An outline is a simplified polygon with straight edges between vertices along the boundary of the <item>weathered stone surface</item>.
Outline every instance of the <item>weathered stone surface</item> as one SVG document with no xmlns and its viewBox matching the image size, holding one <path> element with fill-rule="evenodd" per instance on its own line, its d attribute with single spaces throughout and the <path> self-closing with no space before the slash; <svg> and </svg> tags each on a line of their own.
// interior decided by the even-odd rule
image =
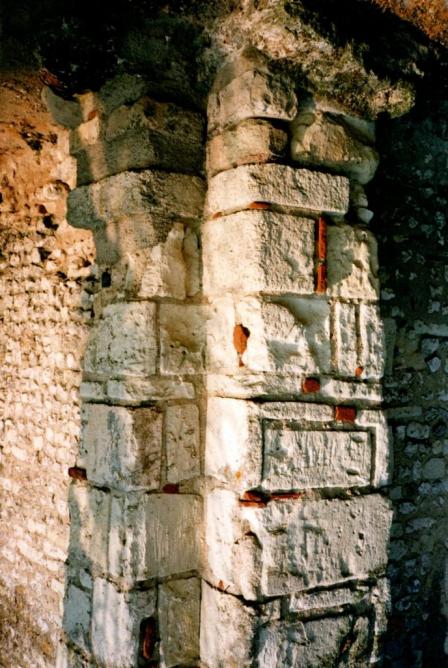
<svg viewBox="0 0 448 668">
<path fill-rule="evenodd" d="M 124 593 L 117 590 L 113 584 L 102 578 L 95 578 L 93 592 L 92 643 L 94 656 L 97 662 L 106 668 L 132 668 L 138 664 L 140 625 L 144 619 L 155 616 L 156 600 L 156 590 L 134 591 Z"/>
<path fill-rule="evenodd" d="M 334 331 L 333 338 L 335 349 L 335 357 L 338 374 L 352 377 L 355 376 L 359 361 L 358 346 L 358 334 L 356 305 L 338 302 L 334 303 Z"/>
<path fill-rule="evenodd" d="M 155 305 L 151 303 L 119 303 L 106 306 L 101 318 L 90 336 L 85 355 L 84 366 L 86 372 L 94 374 L 118 376 L 123 375 L 149 375 L 155 373 L 157 352 L 155 325 Z"/>
<path fill-rule="evenodd" d="M 369 434 L 365 432 L 331 431 L 304 431 L 295 423 L 279 424 L 275 422 L 264 422 L 263 440 L 264 446 L 262 487 L 272 491 L 282 491 L 328 487 L 342 487 L 365 486 L 370 484 L 372 451 Z"/>
<path fill-rule="evenodd" d="M 378 154 L 370 144 L 370 136 L 362 134 L 363 127 L 356 120 L 346 116 L 326 113 L 315 109 L 301 111 L 292 124 L 291 157 L 302 164 L 317 166 L 324 166 L 358 181 L 359 183 L 364 184 L 371 180 L 375 173 L 379 160 Z"/>
<path fill-rule="evenodd" d="M 85 408 L 85 426 L 83 432 L 84 447 L 87 452 L 87 479 L 100 486 L 107 486 L 123 490 L 138 489 L 158 489 L 160 485 L 162 441 L 162 415 L 160 411 L 150 408 L 130 409 L 100 405 L 90 405 Z"/>
<path fill-rule="evenodd" d="M 127 172 L 106 178 L 97 183 L 77 188 L 70 193 L 68 199 L 68 220 L 72 226 L 96 230 L 113 221 L 136 216 L 145 216 L 148 212 L 189 220 L 200 217 L 202 212 L 204 187 L 202 179 L 198 177 L 147 170 L 140 172 Z"/>
<path fill-rule="evenodd" d="M 235 597 L 212 588 L 204 581 L 202 587 L 201 620 L 201 636 L 200 640 L 201 658 L 207 668 L 249 667 L 253 665 L 251 652 L 254 635 L 254 609 L 244 605 Z"/>
<path fill-rule="evenodd" d="M 160 585 L 158 595 L 158 613 L 161 642 L 160 651 L 162 665 L 171 668 L 180 665 L 193 665 L 199 661 L 199 634 L 201 586 L 197 577 L 183 580 L 176 580 Z"/>
<path fill-rule="evenodd" d="M 211 371 L 231 372 L 262 371 L 282 373 L 325 373 L 330 369 L 329 306 L 326 300 L 315 298 L 311 299 L 287 296 L 264 302 L 256 299 L 243 299 L 234 302 L 230 299 L 223 299 L 213 302 L 207 328 L 207 346 L 208 364 Z M 244 352 L 238 353 L 233 344 L 234 330 L 239 324 L 248 330 L 247 346 Z"/>
<path fill-rule="evenodd" d="M 162 304 L 160 308 L 160 338 L 161 372 L 165 374 L 188 374 L 202 372 L 204 367 L 206 336 L 206 329 L 207 307 L 199 305 L 186 305 Z"/>
<path fill-rule="evenodd" d="M 199 417 L 199 412 L 196 405 L 179 405 L 166 407 L 166 445 L 167 479 L 170 483 L 175 483 L 198 476 L 200 472 L 200 460 L 199 456 L 200 448 Z"/>
<path fill-rule="evenodd" d="M 266 202 L 285 207 L 308 210 L 313 212 L 343 215 L 347 211 L 349 202 L 349 183 L 347 178 L 286 166 L 269 163 L 261 165 L 243 165 L 216 175 L 209 182 L 206 210 L 209 216 L 219 213 L 232 212 L 247 208 L 254 202 Z"/>
<path fill-rule="evenodd" d="M 276 127 L 267 121 L 256 119 L 248 119 L 240 123 L 234 128 L 212 138 L 207 145 L 207 171 L 210 178 L 218 173 L 243 164 L 270 162 L 285 156 L 288 146 L 288 136 L 285 130 Z"/>
<path fill-rule="evenodd" d="M 379 295 L 377 245 L 374 236 L 366 230 L 345 225 L 329 226 L 327 230 L 328 240 L 328 253 L 327 257 L 328 269 L 328 290 L 331 295 L 347 298 L 377 299 Z"/>
<path fill-rule="evenodd" d="M 67 128 L 76 128 L 82 121 L 81 105 L 76 101 L 68 101 L 58 96 L 46 85 L 42 90 L 41 97 L 52 117 L 57 123 Z"/>
<path fill-rule="evenodd" d="M 215 491 L 208 496 L 206 506 L 206 538 L 208 561 L 206 569 L 210 583 L 222 582 L 228 591 L 252 600 L 262 596 L 276 596 L 319 586 L 335 584 L 353 578 L 361 578 L 385 569 L 387 561 L 387 544 L 392 514 L 388 502 L 380 495 L 370 495 L 347 500 L 331 500 L 309 501 L 293 500 L 274 501 L 263 507 L 239 506 L 235 495 L 226 491 Z"/>
<path fill-rule="evenodd" d="M 64 605 L 63 628 L 72 643 L 89 652 L 90 646 L 90 632 L 91 610 L 91 596 L 86 592 L 70 583 L 66 591 Z"/>
<path fill-rule="evenodd" d="M 293 119 L 297 110 L 297 100 L 291 83 L 287 77 L 267 72 L 260 72 L 253 68 L 242 73 L 219 90 L 211 92 L 208 101 L 207 112 L 209 133 L 234 125 L 246 119 L 253 118 L 268 118 L 288 121 Z"/>
<path fill-rule="evenodd" d="M 108 493 L 88 486 L 84 484 L 72 484 L 70 488 L 69 503 L 71 526 L 70 551 L 71 558 L 89 566 L 95 566 L 103 571 L 107 570 L 107 561 L 110 508 L 111 499 Z"/>
<path fill-rule="evenodd" d="M 371 623 L 368 617 L 353 615 L 338 616 L 304 622 L 298 621 L 294 622 L 283 621 L 273 622 L 261 628 L 257 641 L 258 646 L 256 664 L 260 668 L 270 668 L 274 666 L 331 666 L 342 665 L 341 660 L 346 665 L 368 665 L 371 653 Z M 348 636 L 352 642 L 347 643 Z"/>
<path fill-rule="evenodd" d="M 203 227 L 204 293 L 212 295 L 222 295 L 224 291 L 238 292 L 244 294 L 261 291 L 273 294 L 286 292 L 310 294 L 314 292 L 314 221 L 273 212 L 253 210 L 241 212 L 214 220 L 209 220 Z"/>
<path fill-rule="evenodd" d="M 376 410 L 363 410 L 357 412 L 356 423 L 359 427 L 367 427 L 374 437 L 375 443 L 374 450 L 375 454 L 374 465 L 374 469 L 372 477 L 372 484 L 379 487 L 390 484 L 392 472 L 392 463 L 393 456 L 391 431 L 387 424 L 386 416 L 384 411 Z"/>
<path fill-rule="evenodd" d="M 187 399 L 193 399 L 195 396 L 195 389 L 193 385 L 179 377 L 177 378 L 173 376 L 171 379 L 155 377 L 149 380 L 140 378 L 129 378 L 121 380 L 109 380 L 107 383 L 105 396 L 104 398 L 116 404 L 126 406 L 138 406 L 142 403 L 153 401 Z"/>
<path fill-rule="evenodd" d="M 77 160 L 77 179 L 78 185 L 89 183 L 124 171 L 153 167 L 180 172 L 200 172 L 204 160 L 202 144 L 203 122 L 199 114 L 182 109 L 173 104 L 156 102 L 145 96 L 132 105 L 124 105 L 116 108 L 103 123 L 98 115 L 81 125 L 71 135 L 71 151 Z M 98 131 L 93 137 L 86 127 L 93 123 L 98 126 Z"/>
<path fill-rule="evenodd" d="M 123 577 L 129 582 L 184 573 L 198 568 L 200 537 L 200 528 L 202 520 L 201 500 L 198 496 L 183 494 L 151 494 L 125 498 L 112 498 L 111 510 L 109 550 L 109 572 L 116 577 Z"/>
<path fill-rule="evenodd" d="M 363 368 L 363 377 L 374 378 L 380 378 L 384 375 L 386 359 L 385 327 L 378 305 L 361 304 L 359 317 L 360 323 L 361 364 Z"/>
</svg>

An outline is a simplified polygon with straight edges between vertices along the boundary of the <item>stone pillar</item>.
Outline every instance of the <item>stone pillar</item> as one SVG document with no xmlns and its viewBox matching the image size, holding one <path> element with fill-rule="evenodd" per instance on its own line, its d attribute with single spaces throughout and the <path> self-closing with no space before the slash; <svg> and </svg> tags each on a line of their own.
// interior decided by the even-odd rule
<svg viewBox="0 0 448 668">
<path fill-rule="evenodd" d="M 201 664 L 208 667 L 358 665 L 376 662 L 389 599 L 385 571 L 391 511 L 384 494 L 390 469 L 388 432 L 382 411 L 380 383 L 384 364 L 383 330 L 379 314 L 376 245 L 367 225 L 371 217 L 363 187 L 377 168 L 373 125 L 299 94 L 296 99 L 293 82 L 247 51 L 221 70 L 209 99 L 207 161 L 208 189 L 203 236 L 204 292 L 210 301 L 207 325 L 207 404 L 204 472 L 207 479 L 201 627 Z"/>
<path fill-rule="evenodd" d="M 59 656 L 59 666 L 101 666 L 109 668 L 129 668 L 139 665 L 196 665 L 199 658 L 200 583 L 198 577 L 201 542 L 202 508 L 198 482 L 201 471 L 200 421 L 204 352 L 201 335 L 200 268 L 198 225 L 203 210 L 202 147 L 203 123 L 201 115 L 168 103 L 157 102 L 145 94 L 145 82 L 137 77 L 123 77 L 109 83 L 99 93 L 80 96 L 78 107 L 73 108 L 71 151 L 78 163 L 78 187 L 69 194 L 69 221 L 73 226 L 92 229 L 96 240 L 98 288 L 93 303 L 95 321 L 84 357 L 83 408 L 83 439 L 78 459 L 70 471 L 73 480 L 70 493 L 71 542 L 68 560 L 64 620 L 65 641 Z"/>
</svg>

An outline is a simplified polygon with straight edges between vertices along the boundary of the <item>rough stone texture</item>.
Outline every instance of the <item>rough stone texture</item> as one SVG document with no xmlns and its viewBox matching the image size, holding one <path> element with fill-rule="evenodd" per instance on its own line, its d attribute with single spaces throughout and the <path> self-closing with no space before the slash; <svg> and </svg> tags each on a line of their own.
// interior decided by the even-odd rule
<svg viewBox="0 0 448 668">
<path fill-rule="evenodd" d="M 64 130 L 54 125 L 39 100 L 40 84 L 30 73 L 12 77 L 0 75 L 1 102 L 0 117 L 0 234 L 1 246 L 0 269 L 0 354 L 1 368 L 0 395 L 0 665 L 45 668 L 54 664 L 61 626 L 69 526 L 67 502 L 68 481 L 67 468 L 74 463 L 80 432 L 78 391 L 81 379 L 81 357 L 91 318 L 91 294 L 96 284 L 93 268 L 94 249 L 90 233 L 70 229 L 65 219 L 67 189 L 75 183 L 75 166 L 68 153 L 68 138 Z M 77 629 L 82 633 L 82 619 Z"/>
<path fill-rule="evenodd" d="M 197 406 L 193 405 L 169 406 L 166 411 L 166 447 L 167 469 L 167 480 L 171 483 L 176 483 L 200 475 L 200 445 L 199 422 L 199 412 Z"/>
<path fill-rule="evenodd" d="M 206 306 L 196 305 L 162 305 L 160 309 L 160 337 L 161 359 L 161 374 L 188 374 L 200 372 L 204 367 L 206 337 L 205 336 L 207 311 Z"/>
<path fill-rule="evenodd" d="M 357 119 L 346 116 L 326 113 L 312 107 L 310 108 L 301 108 L 298 115 L 292 124 L 292 130 L 291 153 L 292 159 L 302 164 L 319 167 L 324 166 L 355 180 L 362 184 L 369 182 L 374 176 L 379 160 L 377 152 L 370 144 L 372 140 L 371 129 L 368 124 Z"/>
<path fill-rule="evenodd" d="M 364 229 L 356 228 L 346 225 L 328 226 L 327 232 L 328 238 L 328 253 L 327 257 L 328 269 L 328 290 L 331 295 L 346 298 L 357 298 L 366 300 L 379 298 L 377 247 L 375 239 L 371 233 Z"/>
<path fill-rule="evenodd" d="M 255 601 L 259 596 L 277 596 L 314 587 L 334 585 L 348 579 L 365 578 L 385 568 L 387 561 L 387 542 L 392 516 L 389 503 L 380 495 L 372 495 L 346 500 L 297 501 L 293 500 L 272 501 L 265 507 L 238 506 L 236 496 L 230 492 L 217 490 L 207 497 L 206 516 L 207 571 L 211 583 L 223 582 L 227 591 Z"/>
<path fill-rule="evenodd" d="M 247 294 L 263 291 L 271 294 L 289 292 L 303 294 L 308 294 L 314 292 L 314 221 L 267 211 L 246 211 L 208 221 L 204 226 L 202 234 L 204 273 L 204 293 L 212 295 L 222 295 L 225 291 Z"/>
<path fill-rule="evenodd" d="M 99 486 L 111 487 L 123 490 L 136 489 L 156 489 L 160 488 L 162 440 L 162 415 L 160 411 L 148 408 L 134 409 L 97 405 L 86 406 L 84 415 L 85 427 L 83 433 L 83 443 L 81 452 L 85 450 L 86 467 L 88 480 Z"/>
<path fill-rule="evenodd" d="M 162 665 L 168 668 L 180 665 L 196 665 L 199 658 L 200 601 L 201 587 L 200 582 L 196 577 L 184 580 L 175 580 L 159 586 L 158 602 L 161 643 L 161 657 Z"/>
<path fill-rule="evenodd" d="M 213 137 L 207 144 L 207 171 L 210 177 L 222 171 L 245 164 L 272 162 L 277 159 L 285 157 L 289 146 L 287 131 L 264 120 L 250 118 L 241 122 L 234 128 Z"/>
<path fill-rule="evenodd" d="M 335 176 L 303 169 L 295 169 L 288 166 L 269 163 L 262 165 L 243 165 L 219 174 L 210 179 L 207 195 L 207 211 L 209 215 L 236 211 L 248 208 L 253 202 L 267 202 L 286 207 L 309 210 L 313 212 L 344 215 L 348 208 L 349 194 L 348 181 L 345 177 Z"/>
</svg>

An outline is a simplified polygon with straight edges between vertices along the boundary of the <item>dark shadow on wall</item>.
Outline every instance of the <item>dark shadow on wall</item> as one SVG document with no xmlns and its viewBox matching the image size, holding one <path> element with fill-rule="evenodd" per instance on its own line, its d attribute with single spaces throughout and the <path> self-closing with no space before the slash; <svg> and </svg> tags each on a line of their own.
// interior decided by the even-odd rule
<svg viewBox="0 0 448 668">
<path fill-rule="evenodd" d="M 420 95 L 419 101 L 413 111 L 400 119 L 380 121 L 378 125 L 378 149 L 382 159 L 379 172 L 370 190 L 369 197 L 375 216 L 372 226 L 379 243 L 381 307 L 387 331 L 389 362 L 384 385 L 384 396 L 394 443 L 394 471 L 390 495 L 394 509 L 389 565 L 392 594 L 392 609 L 385 646 L 385 666 L 397 668 L 447 665 L 443 649 L 447 621 L 443 618 L 441 599 L 448 546 L 448 225 L 448 94 L 444 95 L 437 89 Z"/>
</svg>

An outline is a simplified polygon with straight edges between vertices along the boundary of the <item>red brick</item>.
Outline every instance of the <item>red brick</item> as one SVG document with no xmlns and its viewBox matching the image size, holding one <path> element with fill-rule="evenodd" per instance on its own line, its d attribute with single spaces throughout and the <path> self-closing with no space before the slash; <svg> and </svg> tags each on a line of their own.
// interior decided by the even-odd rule
<svg viewBox="0 0 448 668">
<path fill-rule="evenodd" d="M 324 219 L 320 217 L 316 224 L 316 244 L 315 248 L 316 256 L 317 260 L 326 261 L 327 253 L 327 225 Z"/>
<path fill-rule="evenodd" d="M 68 470 L 68 476 L 76 480 L 87 480 L 87 476 L 86 469 L 78 467 L 70 467 Z"/>
<path fill-rule="evenodd" d="M 259 202 L 255 201 L 257 202 L 252 202 L 248 207 L 249 209 L 264 210 L 270 210 L 272 206 L 270 203 L 266 202 Z"/>
<path fill-rule="evenodd" d="M 318 392 L 320 389 L 320 383 L 319 379 L 313 378 L 306 378 L 303 382 L 302 387 L 302 391 L 305 393 L 311 393 Z"/>
<path fill-rule="evenodd" d="M 356 420 L 357 411 L 355 407 L 349 406 L 335 406 L 335 421 L 348 422 L 352 423 Z"/>
<path fill-rule="evenodd" d="M 316 269 L 315 284 L 315 289 L 317 293 L 322 293 L 326 292 L 327 286 L 327 273 L 326 264 L 318 264 Z"/>
<path fill-rule="evenodd" d="M 164 493 L 175 494 L 179 493 L 179 484 L 168 483 L 164 485 L 163 490 Z"/>
</svg>

